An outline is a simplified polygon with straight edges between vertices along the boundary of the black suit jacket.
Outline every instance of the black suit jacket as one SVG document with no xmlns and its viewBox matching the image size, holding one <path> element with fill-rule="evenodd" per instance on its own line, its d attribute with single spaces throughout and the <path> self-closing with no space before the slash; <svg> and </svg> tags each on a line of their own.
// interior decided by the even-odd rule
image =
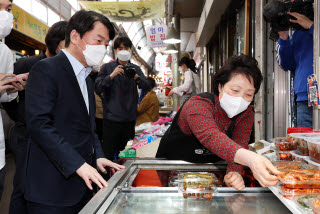
<svg viewBox="0 0 320 214">
<path fill-rule="evenodd" d="M 85 162 L 94 166 L 97 158 L 104 157 L 100 142 L 95 132 L 95 103 L 93 82 L 90 77 L 86 78 L 89 100 L 89 115 L 86 107 L 85 102 L 71 64 L 65 54 L 61 51 L 57 56 L 42 60 L 34 65 L 30 73 L 26 89 L 26 118 L 27 128 L 30 134 L 26 171 L 26 181 L 25 198 L 30 201 L 42 204 L 54 206 L 70 206 L 74 205 L 81 200 L 87 188 L 83 180 L 76 174 L 76 170 Z"/>
</svg>

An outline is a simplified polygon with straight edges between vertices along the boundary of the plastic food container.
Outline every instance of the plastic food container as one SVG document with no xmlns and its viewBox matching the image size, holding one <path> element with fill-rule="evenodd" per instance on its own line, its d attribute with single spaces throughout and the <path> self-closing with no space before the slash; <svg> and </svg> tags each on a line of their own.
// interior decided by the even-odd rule
<svg viewBox="0 0 320 214">
<path fill-rule="evenodd" d="M 291 155 L 292 154 L 294 162 L 295 161 L 302 162 L 308 164 L 308 163 L 307 159 L 310 157 L 306 156 L 299 155 L 295 152 L 297 151 L 290 151 Z"/>
<path fill-rule="evenodd" d="M 273 162 L 273 164 L 277 169 L 281 171 L 286 170 L 287 170 L 304 169 L 308 167 L 307 164 L 301 162 L 295 161 L 275 161 L 277 162 Z"/>
<path fill-rule="evenodd" d="M 311 188 L 315 188 L 320 189 L 320 171 L 315 169 L 296 169 L 294 170 L 287 170 L 283 171 L 279 176 L 278 174 L 278 178 L 283 185 L 288 188 L 304 188 L 306 189 Z"/>
<path fill-rule="evenodd" d="M 293 140 L 293 143 L 296 144 L 297 144 L 297 154 L 305 156 L 308 156 L 309 154 L 308 149 L 308 145 L 307 140 L 310 139 L 316 138 L 320 139 L 320 133 L 318 132 L 311 132 L 307 133 L 296 133 L 290 134 L 290 136 Z"/>
<path fill-rule="evenodd" d="M 292 161 L 293 159 L 293 157 L 291 153 L 289 152 L 291 151 L 276 151 L 277 160 L 283 160 Z"/>
<path fill-rule="evenodd" d="M 310 198 L 309 204 L 312 209 L 313 213 L 318 214 L 320 214 L 320 199 L 318 196 L 317 198 L 311 199 Z"/>
<path fill-rule="evenodd" d="M 182 191 L 190 191 L 188 190 L 195 191 L 200 191 L 198 192 L 205 191 L 215 191 L 216 187 L 215 183 L 219 182 L 218 181 L 217 177 L 212 173 L 200 172 L 190 172 L 186 173 L 182 173 L 178 175 L 179 180 L 181 181 L 179 184 L 179 190 Z"/>
<path fill-rule="evenodd" d="M 287 187 L 283 185 L 279 185 L 279 193 L 283 196 L 288 199 L 291 199 L 297 196 L 311 195 L 318 194 L 316 195 L 320 194 L 320 189 L 316 189 L 310 188 L 309 189 L 303 188 L 287 188 Z"/>
<path fill-rule="evenodd" d="M 184 191 L 186 192 L 182 192 L 183 198 L 188 199 L 188 198 L 195 199 L 212 199 L 214 192 L 207 192 L 209 191 L 202 192 L 198 192 Z"/>
<path fill-rule="evenodd" d="M 318 197 L 320 195 L 316 194 L 311 194 L 313 195 L 306 195 L 295 197 L 294 200 L 296 204 L 299 208 L 301 210 L 304 212 L 308 212 L 307 213 L 311 211 L 312 213 L 312 209 L 310 205 L 311 200 L 309 199 L 313 199 Z"/>
<path fill-rule="evenodd" d="M 310 159 L 318 163 L 320 163 L 320 140 L 309 139 L 307 142 L 308 143 L 308 147 Z"/>
<path fill-rule="evenodd" d="M 277 137 L 279 138 L 274 138 L 273 141 L 275 145 L 276 150 L 285 151 L 289 151 L 296 150 L 298 145 L 293 143 L 293 139 L 291 138 L 285 138 Z"/>
</svg>

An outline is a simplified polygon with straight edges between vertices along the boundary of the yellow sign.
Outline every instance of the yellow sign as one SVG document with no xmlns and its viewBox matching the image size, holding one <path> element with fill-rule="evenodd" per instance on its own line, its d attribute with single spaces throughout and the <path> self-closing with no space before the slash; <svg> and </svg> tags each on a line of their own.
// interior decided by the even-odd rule
<svg viewBox="0 0 320 214">
<path fill-rule="evenodd" d="M 81 1 L 79 2 L 82 6 L 88 10 L 92 10 L 102 14 L 106 16 L 113 22 L 140 22 L 146 20 L 161 18 L 165 16 L 165 0 L 147 0 L 143 1 L 139 1 L 117 2 L 108 2 L 86 1 Z"/>
<path fill-rule="evenodd" d="M 45 37 L 48 31 L 49 27 L 36 18 L 31 15 L 19 7 L 14 4 L 13 5 L 12 11 L 14 18 L 13 29 L 14 29 L 32 38 L 45 44 Z"/>
</svg>

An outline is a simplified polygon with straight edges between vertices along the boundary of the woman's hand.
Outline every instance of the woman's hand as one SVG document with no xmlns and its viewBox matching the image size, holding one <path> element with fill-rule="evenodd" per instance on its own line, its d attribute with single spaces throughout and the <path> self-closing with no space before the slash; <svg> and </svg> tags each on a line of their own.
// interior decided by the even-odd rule
<svg viewBox="0 0 320 214">
<path fill-rule="evenodd" d="M 278 179 L 275 175 L 281 174 L 281 172 L 277 170 L 267 158 L 245 149 L 239 149 L 236 153 L 234 160 L 235 162 L 249 167 L 253 173 L 254 176 L 263 187 L 267 187 L 276 185 L 278 181 Z"/>
<path fill-rule="evenodd" d="M 224 180 L 226 184 L 228 187 L 232 187 L 237 190 L 239 190 L 239 191 L 244 189 L 245 188 L 244 181 L 242 177 L 239 173 L 235 172 L 229 172 L 226 176 L 225 174 Z"/>
<path fill-rule="evenodd" d="M 172 97 L 173 95 L 173 90 L 171 90 L 168 95 L 168 97 Z"/>
</svg>

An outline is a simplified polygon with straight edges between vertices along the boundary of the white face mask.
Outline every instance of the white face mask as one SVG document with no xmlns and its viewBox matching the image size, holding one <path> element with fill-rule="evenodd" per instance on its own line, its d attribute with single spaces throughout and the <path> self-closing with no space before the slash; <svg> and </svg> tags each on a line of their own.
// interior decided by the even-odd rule
<svg viewBox="0 0 320 214">
<path fill-rule="evenodd" d="M 117 58 L 122 61 L 125 62 L 130 60 L 131 58 L 131 53 L 129 51 L 125 50 L 122 50 L 117 53 Z"/>
<path fill-rule="evenodd" d="M 220 100 L 220 104 L 227 114 L 229 118 L 232 118 L 237 115 L 246 110 L 250 104 L 250 102 L 248 102 L 241 97 L 234 97 L 229 95 L 225 92 L 224 91 L 222 97 Z"/>
<path fill-rule="evenodd" d="M 84 41 L 86 45 L 86 49 L 83 52 L 84 55 L 88 66 L 100 66 L 107 52 L 107 49 L 105 45 L 89 45 L 83 40 Z M 80 49 L 82 50 L 81 47 Z"/>
<path fill-rule="evenodd" d="M 0 39 L 2 39 L 9 35 L 13 27 L 13 15 L 10 13 L 4 10 L 2 11 L 0 11 Z"/>
<path fill-rule="evenodd" d="M 179 71 L 180 73 L 184 73 L 184 72 L 182 68 L 183 67 L 179 67 Z"/>
</svg>

